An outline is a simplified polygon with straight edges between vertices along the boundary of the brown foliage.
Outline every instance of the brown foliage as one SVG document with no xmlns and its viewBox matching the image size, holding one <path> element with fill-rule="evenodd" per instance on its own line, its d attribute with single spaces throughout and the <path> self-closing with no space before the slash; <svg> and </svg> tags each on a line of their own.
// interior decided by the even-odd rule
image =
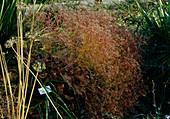
<svg viewBox="0 0 170 119">
<path fill-rule="evenodd" d="M 117 116 L 126 114 L 129 109 L 137 102 L 137 98 L 143 90 L 141 80 L 141 74 L 139 62 L 141 57 L 138 53 L 138 45 L 141 39 L 132 37 L 131 33 L 125 28 L 119 29 L 117 25 L 111 23 L 112 17 L 107 13 L 103 10 L 95 11 L 85 7 L 79 6 L 76 11 L 70 8 L 61 8 L 56 11 L 54 10 L 50 10 L 47 12 L 42 12 L 38 15 L 36 20 L 35 27 L 36 32 L 40 34 L 39 38 L 42 45 L 44 52 L 42 53 L 46 53 L 45 58 L 50 57 L 54 62 L 47 66 L 53 68 L 57 75 L 62 75 L 62 78 L 71 84 L 75 89 L 77 94 L 85 99 L 88 108 L 92 113 L 100 116 L 107 113 Z"/>
</svg>

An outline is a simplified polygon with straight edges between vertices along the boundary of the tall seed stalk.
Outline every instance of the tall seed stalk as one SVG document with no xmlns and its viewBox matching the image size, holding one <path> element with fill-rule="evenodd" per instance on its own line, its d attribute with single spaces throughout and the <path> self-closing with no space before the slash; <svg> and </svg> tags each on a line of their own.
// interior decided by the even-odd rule
<svg viewBox="0 0 170 119">
<path fill-rule="evenodd" d="M 23 40 L 23 18 L 24 16 L 20 4 L 25 2 L 22 0 L 21 1 L 17 0 L 17 28 L 18 38 L 16 44 L 16 51 L 12 43 L 10 45 L 17 56 L 18 67 L 19 79 L 18 99 L 17 102 L 16 113 L 15 110 L 14 101 L 13 96 L 12 89 L 9 76 L 7 64 L 4 56 L 0 45 L 0 61 L 3 78 L 4 85 L 5 89 L 6 97 L 8 112 L 8 118 L 11 119 L 26 119 L 29 109 L 29 105 L 25 111 L 26 106 L 27 92 L 28 85 L 29 73 L 30 73 L 35 77 L 35 81 L 37 81 L 43 89 L 49 100 L 59 116 L 62 119 L 62 117 L 51 99 L 50 98 L 46 91 L 41 83 L 30 69 L 31 53 L 32 48 L 33 44 L 33 37 L 30 38 L 30 46 L 29 53 L 27 61 L 27 63 L 24 63 L 24 56 L 23 45 L 24 47 Z M 36 2 L 36 0 L 34 0 L 33 9 L 32 7 L 33 13 L 33 17 L 32 21 L 31 34 L 33 34 L 34 17 L 35 15 L 34 7 Z M 10 100 L 12 104 L 12 116 L 11 118 L 10 102 L 9 104 Z M 29 100 L 30 100 L 29 104 L 30 106 L 32 96 L 30 96 Z M 32 89 L 32 93 L 34 91 L 35 85 L 34 85 Z M 8 89 L 10 93 L 8 95 Z"/>
</svg>

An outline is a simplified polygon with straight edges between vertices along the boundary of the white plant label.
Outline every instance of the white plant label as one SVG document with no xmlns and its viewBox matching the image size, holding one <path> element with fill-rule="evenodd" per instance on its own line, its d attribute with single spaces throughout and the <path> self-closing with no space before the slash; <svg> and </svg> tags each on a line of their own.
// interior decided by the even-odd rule
<svg viewBox="0 0 170 119">
<path fill-rule="evenodd" d="M 45 94 L 45 90 L 44 92 L 43 88 L 38 88 L 38 90 L 40 94 L 41 95 Z M 48 93 L 52 92 L 51 89 L 51 87 L 49 86 L 45 86 L 46 90 Z"/>
</svg>

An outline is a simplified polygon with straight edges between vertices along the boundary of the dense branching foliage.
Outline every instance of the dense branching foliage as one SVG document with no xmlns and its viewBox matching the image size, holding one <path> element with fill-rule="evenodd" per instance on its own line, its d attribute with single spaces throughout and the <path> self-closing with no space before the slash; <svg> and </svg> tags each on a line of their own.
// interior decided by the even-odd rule
<svg viewBox="0 0 170 119">
<path fill-rule="evenodd" d="M 110 22 L 114 19 L 104 10 L 100 10 L 94 11 L 87 7 L 80 6 L 75 10 L 71 8 L 62 7 L 58 9 L 51 8 L 37 14 L 36 21 L 34 25 L 35 29 L 34 35 L 36 40 L 35 39 L 35 43 L 39 47 L 35 47 L 35 49 L 40 50 L 41 48 L 41 53 L 33 55 L 34 58 L 38 57 L 44 60 L 48 65 L 46 66 L 52 69 L 52 73 L 57 75 L 73 86 L 77 95 L 84 98 L 88 109 L 92 113 L 100 117 L 103 115 L 112 114 L 116 116 L 121 115 L 127 114 L 127 112 L 136 102 L 139 95 L 144 92 L 143 88 L 141 80 L 140 82 L 141 77 L 140 64 L 139 64 L 141 57 L 138 52 L 139 50 L 137 45 L 141 42 L 140 38 L 132 37 L 131 33 L 125 28 L 120 30 L 117 25 Z M 63 95 L 63 87 L 60 85 L 58 88 L 58 94 Z M 29 18 L 26 23 L 29 28 Z M 57 80 L 59 79 L 53 78 Z M 71 86 L 69 89 L 71 90 Z"/>
</svg>

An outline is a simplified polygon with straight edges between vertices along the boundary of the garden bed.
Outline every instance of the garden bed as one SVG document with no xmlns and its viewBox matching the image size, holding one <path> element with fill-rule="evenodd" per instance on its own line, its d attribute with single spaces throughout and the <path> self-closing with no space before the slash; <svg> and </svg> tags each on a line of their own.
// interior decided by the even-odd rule
<svg viewBox="0 0 170 119">
<path fill-rule="evenodd" d="M 18 4 L 18 23 L 17 25 L 20 37 L 12 37 L 6 43 L 5 55 L 1 54 L 1 66 L 3 78 L 2 82 L 6 80 L 10 86 L 9 80 L 10 78 L 12 86 L 7 87 L 15 92 L 8 91 L 5 95 L 3 83 L 1 83 L 0 100 L 2 104 L 0 108 L 2 118 L 2 111 L 4 117 L 10 116 L 14 117 L 15 110 L 19 108 L 19 103 L 21 98 L 21 110 L 15 112 L 18 117 L 21 111 L 22 117 L 28 117 L 29 119 L 44 118 L 55 118 L 86 119 L 94 118 L 98 119 L 117 118 L 143 118 L 162 117 L 168 113 L 168 108 L 163 107 L 164 111 L 161 116 L 159 104 L 168 105 L 169 98 L 162 99 L 155 94 L 166 96 L 161 92 L 164 90 L 168 91 L 169 86 L 167 78 L 169 77 L 168 70 L 164 70 L 169 67 L 169 58 L 168 56 L 158 62 L 154 61 L 155 64 L 150 63 L 151 57 L 157 58 L 154 53 L 159 50 L 163 52 L 164 57 L 169 51 L 169 45 L 166 38 L 163 42 L 159 39 L 165 38 L 158 34 L 150 34 L 146 31 L 152 31 L 153 26 L 149 27 L 146 23 L 155 11 L 152 3 L 143 3 L 144 9 L 153 8 L 148 11 L 148 16 L 143 12 L 138 4 L 121 3 L 124 9 L 120 6 L 107 6 L 100 4 L 89 4 L 82 2 L 79 4 L 62 3 L 48 4 L 43 7 L 39 4 L 35 5 Z M 38 89 L 49 85 L 51 88 L 50 93 L 46 92 L 43 96 L 39 94 Z M 12 95 L 14 99 L 7 100 L 6 94 Z M 151 40 L 156 38 L 160 44 Z M 162 29 L 161 24 L 155 30 Z M 9 110 L 4 109 L 9 107 L 9 104 L 12 108 Z M 162 81 L 154 78 L 162 77 Z M 153 115 L 148 114 L 147 111 L 151 111 Z M 163 75 L 157 75 L 159 71 Z M 158 21 L 152 21 L 156 23 L 161 23 Z M 7 68 L 6 61 L 10 67 Z M 128 13 L 125 9 L 130 9 Z M 12 105 L 17 105 L 14 109 Z M 24 13 L 23 17 L 20 13 Z M 158 16 L 153 20 L 157 20 Z M 10 115 L 7 111 L 11 111 Z M 158 44 L 162 47 L 157 47 Z M 50 105 L 47 104 L 49 100 Z"/>
</svg>

